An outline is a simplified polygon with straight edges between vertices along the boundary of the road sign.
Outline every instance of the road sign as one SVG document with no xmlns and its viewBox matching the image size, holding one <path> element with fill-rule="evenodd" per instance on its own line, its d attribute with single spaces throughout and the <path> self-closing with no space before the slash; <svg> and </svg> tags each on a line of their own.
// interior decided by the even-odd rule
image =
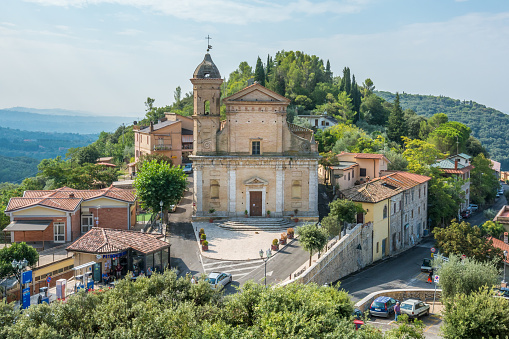
<svg viewBox="0 0 509 339">
<path fill-rule="evenodd" d="M 434 278 L 434 283 L 437 284 L 439 283 L 439 275 L 435 275 Z"/>
<path fill-rule="evenodd" d="M 435 257 L 434 256 L 434 253 L 431 253 L 431 258 Z"/>
<path fill-rule="evenodd" d="M 30 305 L 30 287 L 28 287 L 22 290 L 22 308 L 24 309 L 29 307 Z"/>
<path fill-rule="evenodd" d="M 22 284 L 26 284 L 32 282 L 32 271 L 30 270 L 31 271 L 26 271 L 22 272 Z"/>
<path fill-rule="evenodd" d="M 436 251 L 436 250 L 433 246 L 431 249 L 432 254 L 433 253 L 437 252 Z"/>
<path fill-rule="evenodd" d="M 47 283 L 49 284 L 51 281 L 51 276 L 48 276 L 46 280 Z"/>
</svg>

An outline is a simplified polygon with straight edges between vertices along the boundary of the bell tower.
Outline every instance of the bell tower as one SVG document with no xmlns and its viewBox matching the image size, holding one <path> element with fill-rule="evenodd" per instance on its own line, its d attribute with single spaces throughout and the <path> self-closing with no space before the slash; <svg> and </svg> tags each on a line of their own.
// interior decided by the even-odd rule
<svg viewBox="0 0 509 339">
<path fill-rule="evenodd" d="M 217 68 L 213 62 L 209 53 L 206 53 L 203 61 L 199 64 L 190 80 L 193 84 L 194 102 L 194 111 L 193 118 L 194 122 L 193 155 L 211 155 L 216 154 L 216 135 L 220 128 L 220 100 L 221 94 L 220 89 L 223 81 Z"/>
</svg>

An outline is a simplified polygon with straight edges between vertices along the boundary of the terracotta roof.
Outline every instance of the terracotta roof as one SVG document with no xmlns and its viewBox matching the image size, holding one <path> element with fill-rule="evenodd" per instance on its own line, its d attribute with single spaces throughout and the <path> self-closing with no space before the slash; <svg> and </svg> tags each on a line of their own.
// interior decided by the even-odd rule
<svg viewBox="0 0 509 339">
<path fill-rule="evenodd" d="M 111 186 L 107 188 L 96 190 L 78 190 L 67 187 L 63 187 L 58 189 L 53 190 L 33 191 L 24 191 L 24 197 L 34 197 L 59 198 L 69 198 L 69 194 L 74 194 L 74 198 L 81 198 L 85 201 L 101 197 L 105 197 L 110 198 L 117 200 L 129 202 L 134 202 L 136 199 L 134 192 L 134 190 L 128 189 L 124 189 L 118 188 Z"/>
<path fill-rule="evenodd" d="M 487 237 L 487 241 L 492 240 L 492 242 L 493 246 L 502 250 L 503 252 L 504 250 L 509 252 L 509 244 L 507 244 L 503 241 L 496 238 L 491 237 Z M 506 263 L 509 263 L 509 260 L 505 260 Z"/>
<path fill-rule="evenodd" d="M 94 227 L 65 249 L 68 251 L 75 252 L 95 253 L 100 254 L 124 251 L 130 248 L 146 254 L 166 248 L 170 246 L 168 243 L 159 239 L 160 235 L 156 235 L 134 231 L 108 229 L 108 228 Z"/>
<path fill-rule="evenodd" d="M 344 197 L 353 201 L 375 203 L 389 198 L 401 192 L 430 180 L 431 178 L 426 176 L 405 172 L 394 172 L 361 185 L 355 186 L 351 188 L 341 191 Z"/>
<path fill-rule="evenodd" d="M 390 162 L 383 154 L 363 153 L 357 153 L 342 152 L 336 156 L 339 157 L 343 155 L 352 155 L 355 157 L 353 158 L 366 159 L 384 159 L 388 162 Z"/>
<path fill-rule="evenodd" d="M 39 198 L 31 197 L 15 197 L 10 199 L 5 212 L 10 212 L 21 209 L 29 207 L 33 207 L 38 206 L 47 207 L 70 212 L 75 211 L 79 206 L 83 200 L 83 199 L 77 197 L 75 198 L 63 198 L 43 197 Z"/>
</svg>

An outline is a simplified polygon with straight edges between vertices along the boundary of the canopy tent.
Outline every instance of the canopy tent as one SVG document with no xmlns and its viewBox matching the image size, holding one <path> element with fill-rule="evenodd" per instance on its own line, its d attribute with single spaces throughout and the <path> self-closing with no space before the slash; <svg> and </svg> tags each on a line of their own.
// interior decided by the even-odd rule
<svg viewBox="0 0 509 339">
<path fill-rule="evenodd" d="M 51 220 L 27 220 L 25 221 L 14 221 L 10 223 L 7 227 L 5 227 L 3 231 L 7 232 L 20 231 L 43 231 L 47 229 L 47 227 L 51 224 Z"/>
</svg>

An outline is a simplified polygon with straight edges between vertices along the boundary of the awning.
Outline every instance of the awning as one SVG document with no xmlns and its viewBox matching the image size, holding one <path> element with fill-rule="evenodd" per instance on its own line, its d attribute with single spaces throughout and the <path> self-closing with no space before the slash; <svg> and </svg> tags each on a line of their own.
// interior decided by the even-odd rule
<svg viewBox="0 0 509 339">
<path fill-rule="evenodd" d="M 18 231 L 44 231 L 50 225 L 51 221 L 52 220 L 29 220 L 25 221 L 14 221 L 10 223 L 7 227 L 5 227 L 3 231 L 9 232 Z"/>
</svg>

